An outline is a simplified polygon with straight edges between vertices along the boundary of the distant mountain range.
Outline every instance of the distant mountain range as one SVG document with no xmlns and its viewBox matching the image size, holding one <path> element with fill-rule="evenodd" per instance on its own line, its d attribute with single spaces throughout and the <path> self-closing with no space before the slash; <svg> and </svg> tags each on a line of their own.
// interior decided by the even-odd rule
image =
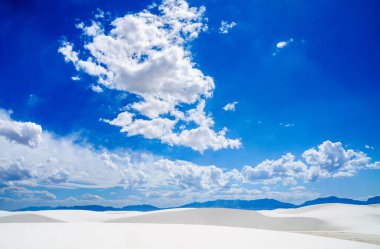
<svg viewBox="0 0 380 249">
<path fill-rule="evenodd" d="M 28 207 L 16 210 L 14 211 L 31 211 L 52 210 L 79 210 L 98 211 L 143 211 L 141 212 L 160 210 L 160 208 L 150 205 L 136 205 L 126 206 L 121 208 L 117 208 L 108 206 L 92 205 L 85 205 L 83 206 L 63 206 L 51 207 L 47 206 L 37 207 Z"/>
<path fill-rule="evenodd" d="M 299 207 L 315 205 L 319 204 L 334 203 L 350 204 L 359 205 L 367 205 L 368 200 L 366 201 L 355 200 L 346 198 L 340 198 L 333 196 L 329 196 L 331 197 L 318 198 L 314 200 L 307 201 L 299 206 Z"/>
<path fill-rule="evenodd" d="M 329 197 L 319 198 L 313 200 L 307 201 L 302 204 L 298 205 L 283 202 L 273 199 L 242 200 L 219 200 L 203 202 L 195 202 L 174 208 L 229 208 L 233 209 L 256 210 L 271 210 L 280 208 L 284 209 L 291 208 L 295 208 L 321 204 L 335 203 L 359 205 L 380 204 L 380 196 L 377 196 L 370 198 L 366 201 L 355 200 L 346 198 L 340 198 L 333 196 Z M 101 211 L 143 211 L 141 212 L 160 210 L 170 208 L 160 208 L 150 205 L 137 205 L 127 206 L 120 208 L 111 207 L 96 205 L 86 205 L 84 206 L 66 206 L 50 207 L 46 206 L 40 207 L 29 207 L 16 210 L 14 211 L 29 211 L 52 210 L 78 210 Z"/>
<path fill-rule="evenodd" d="M 180 208 L 228 208 L 237 209 L 258 210 L 268 210 L 280 208 L 295 208 L 296 205 L 288 203 L 282 202 L 272 199 L 259 199 L 255 200 L 219 200 L 203 202 L 196 202 L 180 206 Z"/>
</svg>

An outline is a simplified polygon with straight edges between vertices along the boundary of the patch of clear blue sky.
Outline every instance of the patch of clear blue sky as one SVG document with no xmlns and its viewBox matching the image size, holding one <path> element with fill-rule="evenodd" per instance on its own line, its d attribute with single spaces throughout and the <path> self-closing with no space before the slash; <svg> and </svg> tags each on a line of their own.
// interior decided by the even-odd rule
<svg viewBox="0 0 380 249">
<path fill-rule="evenodd" d="M 84 139 L 97 146 L 147 151 L 174 159 L 182 159 L 201 164 L 214 164 L 226 168 L 240 168 L 246 164 L 254 165 L 265 159 L 275 159 L 289 151 L 297 156 L 305 150 L 326 140 L 339 141 L 351 148 L 365 151 L 375 160 L 380 160 L 380 111 L 380 17 L 378 13 L 380 2 L 375 0 L 355 1 L 261 1 L 226 0 L 190 1 L 191 5 L 207 7 L 206 15 L 209 19 L 209 31 L 201 35 L 192 45 L 194 60 L 203 72 L 215 79 L 216 87 L 213 98 L 207 102 L 207 110 L 213 113 L 217 128 L 228 127 L 230 136 L 242 138 L 243 148 L 236 150 L 207 151 L 202 155 L 187 148 L 172 147 L 138 137 L 126 137 L 118 132 L 118 128 L 99 122 L 99 118 L 111 118 L 117 115 L 118 109 L 131 101 L 131 97 L 123 98 L 123 93 L 107 90 L 101 95 L 88 89 L 94 80 L 81 74 L 82 81 L 72 81 L 71 77 L 77 75 L 72 65 L 64 62 L 63 57 L 56 52 L 64 35 L 75 43 L 79 43 L 80 35 L 74 24 L 92 19 L 97 8 L 111 12 L 113 16 L 122 16 L 129 12 L 139 11 L 149 5 L 150 1 L 128 1 L 56 0 L 49 1 L 35 0 L 6 0 L 0 2 L 0 107 L 14 110 L 14 119 L 39 123 L 45 129 L 62 136 L 80 131 Z M 363 184 L 368 179 L 380 176 L 378 172 L 368 171 L 356 177 L 339 180 L 347 184 Z M 226 36 L 217 32 L 221 20 L 234 21 L 238 23 Z M 239 101 L 236 112 L 226 112 L 221 109 L 226 102 Z M 274 55 L 276 43 L 291 38 L 295 41 Z M 322 192 L 328 192 L 324 184 L 336 184 L 335 179 L 311 184 Z M 364 144 L 372 145 L 376 150 L 365 150 Z M 282 127 L 280 123 L 293 123 L 293 127 Z M 378 184 L 371 187 L 378 192 L 380 188 Z M 364 188 L 358 195 L 367 195 Z"/>
</svg>

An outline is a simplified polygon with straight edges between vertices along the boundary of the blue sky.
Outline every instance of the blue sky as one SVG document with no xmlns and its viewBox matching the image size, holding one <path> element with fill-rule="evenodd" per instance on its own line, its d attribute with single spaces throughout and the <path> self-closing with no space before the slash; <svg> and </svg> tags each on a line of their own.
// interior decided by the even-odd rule
<svg viewBox="0 0 380 249">
<path fill-rule="evenodd" d="M 0 31 L 0 144 L 4 148 L 0 154 L 0 207 L 6 209 L 38 204 L 67 205 L 96 203 L 115 206 L 144 203 L 166 206 L 219 198 L 236 199 L 275 198 L 291 202 L 298 202 L 320 196 L 333 195 L 363 199 L 380 193 L 379 114 L 380 48 L 378 1 L 320 1 L 316 2 L 292 1 L 199 1 L 169 0 L 152 5 L 152 1 L 99 1 L 85 0 L 57 1 L 22 1 L 3 1 L 0 5 L 1 26 Z"/>
</svg>

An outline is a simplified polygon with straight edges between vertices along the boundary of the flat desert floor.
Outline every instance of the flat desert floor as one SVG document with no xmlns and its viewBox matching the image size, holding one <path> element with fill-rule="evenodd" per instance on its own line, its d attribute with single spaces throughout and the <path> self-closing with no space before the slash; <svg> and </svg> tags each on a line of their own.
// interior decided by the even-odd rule
<svg viewBox="0 0 380 249">
<path fill-rule="evenodd" d="M 0 249 L 10 249 L 93 249 L 108 248 L 117 249 L 121 248 L 142 249 L 193 249 L 256 248 L 327 249 L 345 249 L 356 248 L 361 249 L 380 248 L 380 205 L 361 206 L 338 204 L 326 204 L 294 209 L 281 209 L 269 211 L 254 211 L 210 208 L 206 209 L 174 209 L 150 212 L 99 212 L 71 210 L 25 212 L 12 212 L 0 211 Z"/>
</svg>

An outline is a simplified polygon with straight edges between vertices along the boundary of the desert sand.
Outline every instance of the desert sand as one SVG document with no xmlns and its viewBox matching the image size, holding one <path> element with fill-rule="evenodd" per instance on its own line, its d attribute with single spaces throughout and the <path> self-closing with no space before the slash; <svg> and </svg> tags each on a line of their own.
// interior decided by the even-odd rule
<svg viewBox="0 0 380 249">
<path fill-rule="evenodd" d="M 39 248 L 37 249 L 66 248 L 96 249 L 101 248 L 162 248 L 166 249 L 225 248 L 290 248 L 294 249 L 303 248 L 380 248 L 380 205 L 364 206 L 333 204 L 326 204 L 294 209 L 263 211 L 255 211 L 224 209 L 176 209 L 148 212 L 99 212 L 72 210 L 26 212 L 0 212 L 0 248 L 14 249 Z"/>
</svg>

